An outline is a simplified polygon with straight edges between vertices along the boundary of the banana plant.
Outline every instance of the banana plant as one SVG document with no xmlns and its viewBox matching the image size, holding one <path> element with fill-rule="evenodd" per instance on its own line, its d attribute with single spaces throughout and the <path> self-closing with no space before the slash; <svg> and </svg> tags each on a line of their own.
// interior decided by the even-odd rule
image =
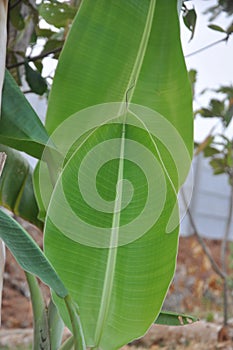
<svg viewBox="0 0 233 350">
<path fill-rule="evenodd" d="M 40 159 L 34 175 L 34 189 L 40 211 L 44 216 L 44 254 L 36 249 L 30 239 L 14 221 L 1 214 L 0 227 L 1 236 L 25 270 L 40 277 L 51 289 L 54 302 L 64 322 L 74 334 L 62 348 L 113 350 L 144 334 L 153 322 L 183 324 L 193 319 L 169 314 L 163 315 L 160 311 L 175 269 L 178 242 L 179 222 L 177 194 L 187 175 L 192 154 L 192 96 L 180 41 L 179 21 L 176 0 L 115 1 L 104 0 L 94 3 L 89 0 L 83 0 L 71 28 L 60 57 L 49 99 L 45 128 L 38 122 L 36 127 L 44 130 L 40 133 L 27 127 L 26 138 L 20 122 L 32 113 L 30 108 L 20 115 L 17 122 L 19 129 L 12 122 L 12 112 L 7 105 L 8 93 L 4 96 L 5 110 L 4 130 L 0 135 L 1 143 L 32 154 Z M 38 311 L 39 325 L 49 337 L 47 315 Z M 35 296 L 38 290 L 30 274 L 28 279 Z M 39 348 L 41 339 L 37 331 L 35 349 Z M 30 246 L 33 254 L 26 255 Z M 35 114 L 31 120 L 36 120 Z"/>
</svg>

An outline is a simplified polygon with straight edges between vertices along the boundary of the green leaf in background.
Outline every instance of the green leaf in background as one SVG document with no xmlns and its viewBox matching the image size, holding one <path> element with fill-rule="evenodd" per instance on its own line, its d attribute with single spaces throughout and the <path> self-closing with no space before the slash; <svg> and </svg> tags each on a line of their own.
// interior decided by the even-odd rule
<svg viewBox="0 0 233 350">
<path fill-rule="evenodd" d="M 223 28 L 218 25 L 212 24 L 208 25 L 209 28 L 213 30 L 221 32 L 226 33 L 226 32 Z"/>
<path fill-rule="evenodd" d="M 184 23 L 189 30 L 191 31 L 191 35 L 190 40 L 192 40 L 195 32 L 196 22 L 197 17 L 195 9 L 188 9 L 184 11 L 183 15 L 183 19 Z"/>
<path fill-rule="evenodd" d="M 23 30 L 25 26 L 24 18 L 23 17 L 18 6 L 16 6 L 9 12 L 10 16 L 10 20 L 14 27 L 18 30 Z"/>
<path fill-rule="evenodd" d="M 25 219 L 33 223 L 37 226 L 41 228 L 42 224 L 37 217 L 38 215 L 38 207 L 35 199 L 32 181 L 32 170 L 29 164 L 25 158 L 18 152 L 6 146 L 0 145 L 0 152 L 5 152 L 7 156 L 6 162 L 3 171 L 2 175 L 0 179 L 0 204 L 10 210 L 16 215 L 20 216 Z"/>
<path fill-rule="evenodd" d="M 205 149 L 204 147 L 203 153 L 204 157 L 212 157 L 212 156 L 220 153 L 220 150 L 217 149 L 213 147 L 209 146 L 208 145 Z"/>
<path fill-rule="evenodd" d="M 31 273 L 37 276 L 55 292 L 58 296 L 62 298 L 66 297 L 68 293 L 64 285 L 58 276 L 51 264 L 45 256 L 44 254 L 28 233 L 13 219 L 8 215 L 0 209 L 0 238 L 4 241 L 6 245 L 10 250 L 21 267 L 26 271 Z"/>
<path fill-rule="evenodd" d="M 190 71 L 189 69 L 188 75 L 189 73 L 189 77 L 192 88 L 193 96 L 195 95 L 195 86 L 197 79 L 197 71 L 193 69 L 191 69 Z"/>
<path fill-rule="evenodd" d="M 40 72 L 38 70 L 34 70 L 28 63 L 25 63 L 25 66 L 26 80 L 28 84 L 32 91 L 33 92 L 39 95 L 43 95 L 46 91 L 47 89 L 47 85 L 46 80 L 42 77 Z"/>
<path fill-rule="evenodd" d="M 37 158 L 41 158 L 43 150 L 49 139 L 48 135 L 41 121 L 25 97 L 8 71 L 5 71 L 5 79 L 3 88 L 2 103 L 0 126 L 0 143 L 25 152 Z"/>
<path fill-rule="evenodd" d="M 176 313 L 167 311 L 161 311 L 158 317 L 154 323 L 156 324 L 174 326 L 179 326 L 188 325 L 198 321 L 198 318 L 180 313 Z"/>
<path fill-rule="evenodd" d="M 47 1 L 42 3 L 39 7 L 39 13 L 42 18 L 46 20 L 49 24 L 53 25 L 58 28 L 66 26 L 68 21 L 73 19 L 77 11 L 77 9 L 65 3 L 60 2 L 56 1 Z"/>
<path fill-rule="evenodd" d="M 87 345 L 92 349 L 113 350 L 144 334 L 159 313 L 175 269 L 178 239 L 178 228 L 171 219 L 177 223 L 176 193 L 183 182 L 188 171 L 193 142 L 192 135 L 192 95 L 181 47 L 177 4 L 176 0 L 114 1 L 102 0 L 97 2 L 83 0 L 60 57 L 49 100 L 46 127 L 56 145 L 66 159 L 51 199 L 45 225 L 45 253 L 55 267 L 73 299 L 79 306 L 81 320 Z M 55 301 L 66 324 L 70 325 L 63 303 L 55 297 Z M 111 118 L 118 117 L 115 121 L 102 123 L 98 122 L 104 116 Z M 111 115 L 112 102 L 118 102 L 119 108 Z M 187 147 L 183 153 L 178 153 L 183 142 Z M 133 238 L 120 244 L 120 239 Z M 98 207 L 99 199 L 104 208 Z M 139 218 L 145 214 L 144 221 Z M 104 242 L 103 237 L 107 231 Z"/>
</svg>

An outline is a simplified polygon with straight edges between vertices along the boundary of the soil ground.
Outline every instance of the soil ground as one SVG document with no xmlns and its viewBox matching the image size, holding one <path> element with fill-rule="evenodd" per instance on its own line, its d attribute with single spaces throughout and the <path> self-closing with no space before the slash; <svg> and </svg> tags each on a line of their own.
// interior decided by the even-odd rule
<svg viewBox="0 0 233 350">
<path fill-rule="evenodd" d="M 214 272 L 208 259 L 203 253 L 202 249 L 194 236 L 186 238 L 181 237 L 180 241 L 176 272 L 164 304 L 164 309 L 172 311 L 186 313 L 197 316 L 200 321 L 192 325 L 176 327 L 160 326 L 153 326 L 145 337 L 132 343 L 122 348 L 122 350 L 147 349 L 155 350 L 160 349 L 169 350 L 178 349 L 193 350 L 198 349 L 202 350 L 233 349 L 233 312 L 232 293 L 229 293 L 229 305 L 228 309 L 229 319 L 229 328 L 222 328 L 223 313 L 222 290 L 222 285 L 221 278 Z M 32 333 L 32 312 L 30 300 L 30 296 L 24 274 L 15 261 L 9 251 L 7 251 L 7 256 L 4 280 L 4 284 L 2 308 L 2 326 L 0 332 L 0 350 L 13 349 L 17 348 L 22 350 L 31 349 Z M 218 264 L 220 264 L 220 250 L 221 242 L 214 240 L 205 240 L 208 246 L 212 255 Z M 30 233 L 40 245 L 42 241 L 41 233 L 31 226 L 26 226 Z M 230 251 L 228 251 L 229 267 L 229 276 L 231 272 L 230 260 L 232 260 Z M 48 290 L 43 287 L 46 296 L 48 296 Z"/>
</svg>

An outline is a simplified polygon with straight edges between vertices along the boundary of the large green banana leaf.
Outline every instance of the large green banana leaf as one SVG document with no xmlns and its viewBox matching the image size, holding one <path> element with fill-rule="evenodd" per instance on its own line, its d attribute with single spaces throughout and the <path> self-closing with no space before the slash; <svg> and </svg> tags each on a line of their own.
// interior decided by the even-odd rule
<svg viewBox="0 0 233 350">
<path fill-rule="evenodd" d="M 42 227 L 42 223 L 37 219 L 38 213 L 38 208 L 35 197 L 33 188 L 32 179 L 32 170 L 29 164 L 25 158 L 18 152 L 6 146 L 0 145 L 0 152 L 5 152 L 7 156 L 6 162 L 3 171 L 2 175 L 0 179 L 0 205 L 4 206 L 10 210 L 16 215 L 20 216 L 26 220 L 27 220 L 39 227 Z"/>
<path fill-rule="evenodd" d="M 35 157 L 40 159 L 44 148 L 47 144 L 49 139 L 48 135 L 41 121 L 25 97 L 8 71 L 6 69 L 2 95 L 2 103 L 0 125 L 0 143 L 27 153 Z"/>
<path fill-rule="evenodd" d="M 191 93 L 180 42 L 179 24 L 176 0 L 139 0 L 125 1 L 101 0 L 97 2 L 84 0 L 75 19 L 59 61 L 49 102 L 46 126 L 56 145 L 64 156 L 65 162 L 59 165 L 62 171 L 50 200 L 45 229 L 45 252 L 79 307 L 81 320 L 87 345 L 94 349 L 112 350 L 145 333 L 158 315 L 175 269 L 178 236 L 176 194 L 188 171 L 189 165 L 189 156 L 192 152 L 192 124 Z M 65 321 L 69 325 L 68 317 L 64 305 L 55 297 L 56 302 Z"/>
</svg>

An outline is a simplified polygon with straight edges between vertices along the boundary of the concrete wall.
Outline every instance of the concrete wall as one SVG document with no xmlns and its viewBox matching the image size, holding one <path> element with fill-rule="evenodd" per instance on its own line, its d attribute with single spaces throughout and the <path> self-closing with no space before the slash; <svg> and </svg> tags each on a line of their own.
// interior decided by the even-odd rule
<svg viewBox="0 0 233 350">
<path fill-rule="evenodd" d="M 193 189 L 189 209 L 193 218 L 198 231 L 203 237 L 214 239 L 221 239 L 224 235 L 226 227 L 229 210 L 231 192 L 231 188 L 228 182 L 228 179 L 226 175 L 214 175 L 211 167 L 209 164 L 209 160 L 200 155 L 194 159 L 192 168 L 193 176 Z M 191 235 L 193 232 L 187 213 L 181 222 L 181 230 L 180 228 L 181 235 Z M 187 181 L 183 188 L 185 195 L 189 193 L 192 186 L 190 180 L 191 176 L 189 174 L 189 181 Z M 179 198 L 180 202 L 181 212 L 185 206 L 181 194 Z M 230 239 L 233 240 L 233 221 L 232 219 L 230 229 Z"/>
</svg>

